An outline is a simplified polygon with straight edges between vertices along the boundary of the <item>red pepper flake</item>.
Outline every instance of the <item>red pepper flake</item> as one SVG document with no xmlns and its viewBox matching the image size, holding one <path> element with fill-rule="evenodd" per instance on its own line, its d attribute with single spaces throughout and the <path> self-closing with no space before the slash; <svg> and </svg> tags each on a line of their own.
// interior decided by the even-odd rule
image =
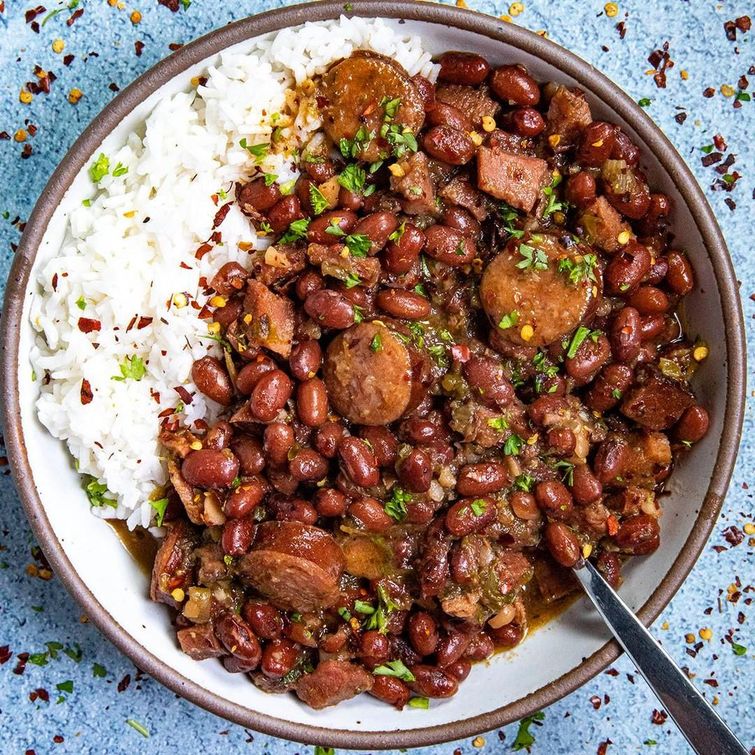
<svg viewBox="0 0 755 755">
<path fill-rule="evenodd" d="M 714 688 L 718 688 L 719 684 L 717 680 L 713 678 L 709 678 L 704 680 L 703 683 L 710 686 Z"/>
<path fill-rule="evenodd" d="M 619 34 L 620 39 L 624 40 L 626 33 L 626 25 L 625 21 L 620 21 L 622 22 L 617 23 L 615 27 Z"/>
<path fill-rule="evenodd" d="M 182 261 L 179 266 L 180 267 L 183 269 L 192 269 L 186 262 Z"/>
<path fill-rule="evenodd" d="M 674 63 L 669 54 L 669 42 L 665 41 L 660 49 L 654 50 L 648 58 L 648 62 L 656 71 L 653 78 L 658 88 L 666 88 L 666 70 L 673 67 Z"/>
<path fill-rule="evenodd" d="M 727 542 L 733 547 L 737 546 L 743 542 L 744 538 L 744 533 L 736 526 L 732 525 L 723 531 L 723 535 Z"/>
<path fill-rule="evenodd" d="M 688 116 L 686 112 L 678 112 L 674 117 L 675 121 L 680 125 L 682 125 L 686 120 Z"/>
<path fill-rule="evenodd" d="M 664 724 L 668 717 L 668 714 L 663 710 L 653 709 L 651 720 L 652 724 L 660 725 Z"/>
<path fill-rule="evenodd" d="M 101 330 L 101 324 L 100 320 L 81 317 L 78 321 L 78 326 L 79 330 L 83 333 L 88 333 Z"/>
<path fill-rule="evenodd" d="M 63 60 L 63 64 L 66 66 L 70 66 L 71 64 L 75 59 L 75 55 L 71 54 L 68 54 L 64 56 Z"/>
<path fill-rule="evenodd" d="M 53 742 L 57 744 L 61 744 L 65 741 L 63 736 L 61 735 L 57 735 L 53 736 Z"/>
<path fill-rule="evenodd" d="M 49 694 L 47 690 L 43 688 L 38 688 L 34 691 L 38 698 L 45 702 L 49 702 Z"/>
<path fill-rule="evenodd" d="M 158 414 L 158 418 L 165 418 L 170 416 L 174 413 L 174 409 L 172 408 L 168 408 L 163 410 Z M 158 396 L 157 400 L 159 403 L 159 394 L 157 394 Z"/>
<path fill-rule="evenodd" d="M 120 88 L 115 82 L 111 82 L 108 86 L 109 89 L 114 92 L 119 92 Z"/>
<path fill-rule="evenodd" d="M 12 657 L 12 653 L 8 645 L 0 646 L 0 665 L 5 664 Z"/>
<path fill-rule="evenodd" d="M 21 159 L 28 159 L 33 153 L 33 149 L 31 144 L 27 143 L 23 146 L 21 153 Z"/>
<path fill-rule="evenodd" d="M 613 668 L 609 668 L 609 669 L 605 671 L 605 674 L 610 676 L 615 677 L 619 675 L 619 671 Z"/>
<path fill-rule="evenodd" d="M 69 28 L 74 24 L 76 20 L 80 18 L 84 13 L 84 8 L 79 8 L 66 20 L 66 24 Z"/>
<path fill-rule="evenodd" d="M 17 675 L 23 675 L 29 658 L 29 653 L 24 652 L 17 655 L 17 664 L 13 670 L 13 673 Z"/>
<path fill-rule="evenodd" d="M 141 57 L 143 51 L 145 46 L 144 42 L 140 40 L 136 40 L 134 43 L 135 53 L 137 57 Z"/>
<path fill-rule="evenodd" d="M 727 144 L 724 138 L 721 134 L 716 134 L 713 138 L 713 142 L 716 149 L 723 153 L 727 148 Z"/>
<path fill-rule="evenodd" d="M 182 48 L 184 44 L 180 43 L 177 43 L 173 42 L 168 45 L 169 49 L 172 51 L 176 51 Z"/>
<path fill-rule="evenodd" d="M 137 315 L 134 315 L 130 321 L 126 328 L 126 332 L 128 332 L 133 328 L 136 323 L 137 317 Z"/>
<path fill-rule="evenodd" d="M 222 241 L 222 233 L 219 231 L 214 231 L 208 241 L 211 243 L 216 244 L 220 244 Z"/>
<path fill-rule="evenodd" d="M 744 33 L 750 30 L 751 26 L 751 20 L 749 16 L 741 16 L 732 21 L 732 20 L 725 21 L 723 25 L 727 40 L 732 41 L 736 41 L 738 30 Z"/>
<path fill-rule="evenodd" d="M 81 389 L 80 394 L 80 398 L 82 405 L 88 405 L 93 399 L 93 395 L 90 383 L 87 379 L 82 379 Z"/>
<path fill-rule="evenodd" d="M 451 353 L 453 361 L 464 364 L 471 358 L 471 352 L 469 348 L 466 344 L 454 344 L 451 348 Z"/>
<path fill-rule="evenodd" d="M 35 18 L 46 10 L 45 6 L 39 5 L 34 8 L 30 9 L 25 12 L 25 22 L 28 24 L 32 22 Z"/>
<path fill-rule="evenodd" d="M 151 317 L 140 316 L 137 325 L 137 330 L 143 329 L 152 323 L 153 318 Z"/>
<path fill-rule="evenodd" d="M 609 745 L 614 744 L 610 738 L 600 743 L 597 749 L 597 755 L 606 755 L 607 750 Z"/>
<path fill-rule="evenodd" d="M 212 319 L 213 315 L 213 312 L 206 304 L 197 315 L 198 319 L 206 320 L 208 319 Z"/>
<path fill-rule="evenodd" d="M 6 131 L 2 131 L 1 133 L 0 131 L 0 140 L 10 140 L 11 138 L 10 134 Z"/>
<path fill-rule="evenodd" d="M 222 224 L 231 208 L 232 203 L 228 202 L 219 209 L 214 218 L 213 225 L 213 229 L 216 228 Z"/>
<path fill-rule="evenodd" d="M 162 5 L 168 8 L 171 12 L 176 13 L 179 8 L 179 0 L 158 0 L 158 4 Z"/>
<path fill-rule="evenodd" d="M 127 689 L 131 682 L 131 678 L 130 674 L 126 674 L 117 685 L 117 690 L 119 693 L 123 692 Z"/>
<path fill-rule="evenodd" d="M 712 98 L 715 94 L 715 89 L 711 87 L 707 87 L 702 93 L 702 96 L 706 98 Z"/>
<path fill-rule="evenodd" d="M 52 287 L 55 292 L 57 291 L 58 277 L 58 275 L 59 274 L 55 273 L 52 278 L 51 283 Z"/>
<path fill-rule="evenodd" d="M 590 697 L 590 702 L 592 706 L 595 710 L 599 710 L 601 706 L 601 699 L 598 695 L 594 695 Z"/>
<path fill-rule="evenodd" d="M 197 250 L 195 253 L 195 258 L 200 260 L 213 249 L 212 245 L 208 243 L 203 243 Z"/>
<path fill-rule="evenodd" d="M 174 388 L 186 406 L 187 405 L 191 404 L 193 400 L 193 396 L 184 386 L 179 386 Z"/>
</svg>

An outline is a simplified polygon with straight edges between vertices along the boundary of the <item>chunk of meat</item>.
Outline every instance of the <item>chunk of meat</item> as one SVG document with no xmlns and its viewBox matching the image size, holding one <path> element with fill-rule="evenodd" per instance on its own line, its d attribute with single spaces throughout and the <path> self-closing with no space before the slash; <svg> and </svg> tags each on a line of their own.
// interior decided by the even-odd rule
<svg viewBox="0 0 755 755">
<path fill-rule="evenodd" d="M 529 559 L 521 552 L 504 548 L 496 550 L 496 555 L 492 565 L 493 571 L 497 579 L 497 588 L 501 596 L 506 596 L 522 587 L 529 582 L 533 574 L 533 568 Z"/>
<path fill-rule="evenodd" d="M 159 435 L 160 444 L 172 453 L 182 459 L 186 457 L 191 451 L 191 444 L 198 440 L 197 436 L 185 428 L 180 428 L 172 431 L 165 428 L 161 428 Z"/>
<path fill-rule="evenodd" d="M 331 402 L 335 409 L 353 423 L 367 425 L 386 425 L 401 417 L 408 407 L 412 393 L 412 365 L 408 350 L 398 337 L 383 324 L 377 321 L 357 324 L 337 336 L 328 347 L 324 365 L 324 376 Z"/>
<path fill-rule="evenodd" d="M 399 99 L 400 103 L 393 118 L 392 123 L 415 134 L 419 131 L 424 121 L 424 105 L 418 90 L 404 69 L 392 59 L 371 52 L 357 51 L 348 58 L 337 63 L 323 76 L 317 91 L 317 100 L 321 105 L 324 129 L 332 141 L 337 145 L 342 139 L 353 140 L 360 128 L 372 137 L 359 144 L 356 157 L 367 162 L 374 162 L 387 156 L 391 150 L 389 143 L 379 135 L 384 122 L 385 110 L 381 103 Z"/>
<path fill-rule="evenodd" d="M 493 410 L 474 400 L 465 400 L 451 402 L 451 418 L 449 422 L 451 429 L 463 436 L 463 440 L 468 443 L 474 443 L 484 448 L 492 448 L 504 442 L 509 433 L 503 429 L 499 429 L 502 423 L 494 421 L 500 420 L 501 415 L 499 411 Z"/>
<path fill-rule="evenodd" d="M 500 104 L 490 96 L 488 88 L 484 85 L 478 88 L 462 85 L 440 85 L 436 90 L 436 99 L 455 107 L 468 117 L 472 124 L 476 128 L 481 126 L 483 117 L 488 116 L 495 118 L 500 109 Z"/>
<path fill-rule="evenodd" d="M 629 453 L 622 476 L 625 483 L 652 488 L 655 484 L 658 473 L 668 468 L 672 461 L 672 455 L 671 446 L 668 438 L 663 432 L 653 431 L 643 433 L 629 434 L 627 445 Z"/>
<path fill-rule="evenodd" d="M 202 585 L 208 586 L 228 576 L 228 568 L 224 560 L 224 552 L 221 546 L 215 543 L 209 543 L 196 549 L 195 555 L 198 562 L 197 571 L 197 582 Z"/>
<path fill-rule="evenodd" d="M 479 623 L 480 618 L 480 608 L 479 604 L 482 597 L 482 590 L 478 588 L 467 591 L 455 591 L 445 596 L 441 600 L 441 606 L 444 612 L 451 616 Z"/>
<path fill-rule="evenodd" d="M 180 604 L 171 595 L 173 590 L 187 586 L 191 578 L 195 559 L 194 552 L 198 538 L 196 530 L 185 520 L 177 520 L 172 525 L 163 539 L 154 560 L 150 586 L 150 597 L 153 601 L 164 603 L 176 609 L 180 608 Z"/>
<path fill-rule="evenodd" d="M 685 409 L 694 403 L 694 397 L 690 391 L 674 381 L 656 372 L 652 372 L 641 384 L 636 385 L 629 390 L 621 405 L 620 410 L 625 416 L 650 430 L 661 430 L 669 428 L 679 420 Z"/>
<path fill-rule="evenodd" d="M 356 577 L 361 577 L 371 580 L 376 580 L 394 572 L 393 557 L 391 549 L 382 542 L 377 542 L 369 537 L 356 535 L 345 538 L 340 544 L 345 558 L 345 571 Z"/>
<path fill-rule="evenodd" d="M 255 344 L 286 358 L 290 355 L 294 331 L 294 307 L 290 299 L 278 295 L 269 290 L 264 284 L 251 278 L 247 283 L 247 292 L 244 299 L 244 313 L 240 319 L 242 330 L 249 344 Z"/>
<path fill-rule="evenodd" d="M 559 260 L 575 258 L 587 252 L 580 247 L 565 249 L 553 235 L 539 234 L 526 240 L 511 239 L 506 248 L 489 263 L 482 276 L 480 291 L 482 305 L 499 335 L 515 344 L 534 346 L 545 346 L 572 332 L 582 321 L 589 311 L 597 289 L 595 283 L 585 276 L 575 285 L 559 268 Z M 525 252 L 531 254 L 534 261 L 540 254 L 540 264 L 533 263 L 523 268 L 518 266 L 526 262 Z M 536 269 L 545 264 L 547 258 L 547 269 Z"/>
<path fill-rule="evenodd" d="M 167 462 L 167 467 L 169 479 L 185 510 L 188 517 L 193 524 L 201 525 L 203 522 L 203 504 L 200 496 L 195 496 L 193 488 L 185 479 L 181 471 L 180 465 L 173 459 L 169 458 Z"/>
<path fill-rule="evenodd" d="M 460 206 L 467 210 L 480 222 L 486 218 L 488 213 L 487 201 L 485 195 L 472 185 L 470 181 L 466 178 L 461 176 L 455 176 L 439 191 L 439 195 L 447 202 L 451 204 Z"/>
<path fill-rule="evenodd" d="M 289 279 L 304 270 L 306 266 L 306 257 L 303 249 L 289 245 L 277 244 L 269 247 L 265 250 L 260 250 L 253 255 L 251 268 L 252 276 L 261 283 L 267 286 Z"/>
<path fill-rule="evenodd" d="M 500 129 L 497 129 L 490 133 L 487 142 L 487 146 L 491 148 L 496 148 L 506 152 L 517 154 L 532 154 L 532 140 Z"/>
<path fill-rule="evenodd" d="M 571 89 L 560 84 L 556 89 L 549 103 L 546 134 L 549 138 L 549 142 L 555 152 L 563 152 L 579 143 L 583 131 L 592 121 L 591 111 L 582 91 L 578 89 Z"/>
<path fill-rule="evenodd" d="M 404 174 L 400 176 L 392 175 L 390 181 L 391 190 L 403 196 L 402 208 L 405 213 L 410 215 L 429 214 L 438 214 L 438 208 L 435 201 L 435 191 L 430 172 L 428 159 L 425 153 L 420 151 L 412 154 L 407 158 L 398 162 L 398 166 Z"/>
<path fill-rule="evenodd" d="M 354 276 L 358 277 L 364 287 L 371 288 L 377 284 L 380 273 L 380 262 L 377 258 L 371 257 L 360 258 L 351 256 L 347 248 L 339 244 L 333 245 L 309 244 L 307 251 L 307 257 L 312 265 L 319 266 L 323 275 L 332 277 L 342 281 L 353 280 Z"/>
<path fill-rule="evenodd" d="M 332 706 L 371 689 L 374 681 L 373 676 L 363 667 L 344 660 L 335 660 L 329 659 L 320 662 L 314 671 L 299 678 L 295 687 L 296 694 L 304 703 L 317 710 Z"/>
<path fill-rule="evenodd" d="M 182 651 L 195 660 L 202 660 L 224 656 L 227 652 L 216 637 L 212 623 L 208 622 L 204 624 L 197 624 L 177 630 L 177 638 Z"/>
<path fill-rule="evenodd" d="M 578 583 L 571 570 L 561 566 L 548 556 L 543 555 L 535 561 L 534 574 L 535 583 L 544 602 L 551 603 L 575 591 L 578 587 Z"/>
<path fill-rule="evenodd" d="M 481 146 L 478 151 L 477 160 L 477 181 L 479 189 L 499 199 L 503 200 L 516 209 L 529 213 L 540 197 L 542 189 L 550 183 L 550 172 L 546 161 L 533 157 L 506 152 L 500 149 Z"/>
<path fill-rule="evenodd" d="M 599 196 L 583 211 L 579 219 L 579 223 L 584 228 L 586 240 L 609 254 L 616 252 L 622 245 L 619 241 L 619 237 L 622 232 L 627 232 L 630 238 L 634 238 L 629 225 L 623 221 L 621 216 L 618 212 L 607 200 L 604 196 Z"/>
<path fill-rule="evenodd" d="M 255 542 L 251 551 L 240 559 L 238 566 L 239 576 L 266 597 L 276 606 L 283 609 L 303 612 L 323 610 L 335 604 L 340 596 L 339 579 L 344 569 L 345 561 L 341 548 L 329 533 L 319 528 L 294 521 L 266 522 L 259 525 Z"/>
</svg>

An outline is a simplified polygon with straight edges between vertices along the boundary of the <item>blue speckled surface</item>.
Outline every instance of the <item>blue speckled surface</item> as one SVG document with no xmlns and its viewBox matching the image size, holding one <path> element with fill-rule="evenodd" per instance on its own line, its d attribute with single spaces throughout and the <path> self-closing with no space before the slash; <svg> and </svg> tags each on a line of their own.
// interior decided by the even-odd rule
<svg viewBox="0 0 755 755">
<path fill-rule="evenodd" d="M 253 734 L 193 706 L 144 677 L 90 625 L 81 622 L 81 611 L 56 579 L 44 580 L 34 575 L 34 541 L 9 477 L 0 478 L 0 752 L 83 753 L 245 752 L 274 754 L 311 753 L 312 748 Z M 736 41 L 728 41 L 722 24 L 754 9 L 744 0 L 723 3 L 671 0 L 620 2 L 618 16 L 609 19 L 597 0 L 528 0 L 514 22 L 542 31 L 603 70 L 636 99 L 649 98 L 648 110 L 689 162 L 720 219 L 737 270 L 748 327 L 754 315 L 755 265 L 752 246 L 753 199 L 755 190 L 755 102 L 744 101 L 738 110 L 719 88 L 726 83 L 737 89 L 737 79 L 755 64 L 753 33 L 738 32 Z M 115 91 L 169 53 L 169 43 L 185 42 L 228 21 L 286 3 L 257 0 L 229 4 L 198 0 L 174 13 L 150 0 L 113 6 L 113 0 L 84 0 L 84 14 L 68 27 L 69 9 L 52 18 L 36 33 L 24 17 L 27 10 L 48 0 L 0 2 L 0 129 L 12 137 L 0 143 L 0 280 L 5 280 L 22 223 L 58 160 L 91 118 L 113 97 Z M 746 536 L 739 546 L 728 543 L 723 530 L 755 520 L 750 480 L 754 474 L 751 384 L 742 450 L 722 516 L 697 566 L 653 630 L 675 659 L 684 666 L 749 748 L 755 744 L 755 637 L 752 610 L 755 538 Z M 547 710 L 531 751 L 556 755 L 603 752 L 675 754 L 689 750 L 670 722 L 652 722 L 656 701 L 625 658 L 614 667 Z M 701 165 L 701 147 L 710 143 L 721 133 L 737 162 L 729 169 L 742 175 L 730 192 L 710 190 L 719 173 Z M 518 728 L 514 725 L 482 737 L 415 751 L 421 754 L 510 752 Z M 648 71 L 647 55 L 667 41 L 673 62 L 666 89 L 657 89 Z M 57 75 L 49 95 L 37 95 L 29 105 L 18 102 L 22 84 L 34 79 L 35 64 Z M 44 666 L 28 663 L 23 674 L 16 673 L 19 653 L 44 651 L 46 642 L 58 642 L 73 650 L 70 656 L 61 651 Z M 685 634 L 710 627 L 713 638 L 692 658 Z M 18 128 L 28 128 L 27 118 L 38 130 L 26 142 L 34 153 L 21 160 L 23 145 L 12 139 Z M 508 13 L 508 3 L 485 1 L 468 4 L 483 13 Z M 749 648 L 739 657 L 723 638 L 732 629 L 735 641 Z M 66 100 L 73 86 L 85 94 L 75 107 Z M 134 719 L 149 730 L 148 739 L 126 723 Z M 29 697 L 39 687 L 49 692 L 49 702 Z M 73 681 L 72 692 L 57 692 L 56 685 Z M 749 339 L 750 363 L 755 363 L 755 336 Z M 52 41 L 64 39 L 65 51 L 53 52 Z M 137 26 L 129 18 L 135 8 L 143 15 Z M 727 589 L 739 579 L 737 602 Z M 674 119 L 682 107 L 688 116 L 682 125 Z M 615 24 L 623 20 L 627 32 L 622 40 Z M 135 40 L 145 43 L 142 56 L 135 55 Z M 76 57 L 67 67 L 62 59 L 69 53 Z M 716 92 L 711 98 L 702 95 L 708 86 Z M 747 75 L 755 90 L 755 74 Z"/>
</svg>

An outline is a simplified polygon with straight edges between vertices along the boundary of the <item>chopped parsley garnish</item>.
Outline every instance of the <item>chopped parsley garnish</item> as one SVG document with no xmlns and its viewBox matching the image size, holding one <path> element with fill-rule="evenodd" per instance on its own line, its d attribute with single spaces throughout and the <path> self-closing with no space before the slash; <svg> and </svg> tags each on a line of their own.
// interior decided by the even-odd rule
<svg viewBox="0 0 755 755">
<path fill-rule="evenodd" d="M 95 662 L 92 667 L 92 673 L 95 678 L 104 678 L 107 674 L 107 669 L 100 664 Z"/>
<path fill-rule="evenodd" d="M 520 218 L 516 210 L 506 203 L 501 203 L 499 210 L 499 214 L 504 222 L 504 229 L 507 233 L 515 238 L 522 238 L 524 231 L 514 228 L 512 224 Z"/>
<path fill-rule="evenodd" d="M 113 508 L 117 508 L 117 501 L 107 497 L 108 491 L 107 485 L 100 483 L 94 476 L 83 474 L 83 486 L 91 506 L 98 508 L 105 506 Z"/>
<path fill-rule="evenodd" d="M 264 173 L 264 182 L 267 187 L 271 186 L 278 179 L 278 175 L 270 173 Z"/>
<path fill-rule="evenodd" d="M 519 269 L 548 270 L 548 255 L 541 249 L 522 243 L 518 247 L 519 254 L 524 258 L 515 265 Z"/>
<path fill-rule="evenodd" d="M 506 440 L 504 446 L 504 455 L 511 456 L 519 455 L 524 445 L 524 441 L 520 436 L 513 432 Z"/>
<path fill-rule="evenodd" d="M 391 146 L 393 154 L 396 158 L 402 158 L 408 151 L 417 152 L 418 148 L 418 144 L 415 136 L 409 127 L 402 127 L 393 123 L 384 123 L 380 130 L 380 134 Z"/>
<path fill-rule="evenodd" d="M 575 332 L 572 338 L 566 353 L 566 358 L 574 358 L 579 348 L 588 336 L 596 341 L 601 332 L 598 330 L 591 331 L 588 327 L 580 326 Z"/>
<path fill-rule="evenodd" d="M 742 645 L 732 641 L 731 645 L 733 653 L 738 656 L 744 656 L 747 652 L 747 648 Z"/>
<path fill-rule="evenodd" d="M 507 314 L 504 314 L 498 324 L 498 327 L 504 330 L 508 329 L 514 326 L 518 323 L 519 319 L 519 313 L 516 309 Z"/>
<path fill-rule="evenodd" d="M 408 669 L 402 661 L 399 658 L 398 660 L 390 661 L 385 664 L 378 666 L 373 670 L 373 674 L 378 675 L 395 677 L 407 682 L 415 681 L 415 677 L 412 672 Z"/>
<path fill-rule="evenodd" d="M 383 107 L 386 119 L 391 119 L 395 118 L 401 103 L 401 98 L 389 99 L 388 97 L 384 97 L 380 104 Z"/>
<path fill-rule="evenodd" d="M 280 240 L 281 243 L 288 244 L 293 243 L 299 240 L 306 238 L 310 220 L 306 218 L 302 218 L 292 222 L 289 227 Z"/>
<path fill-rule="evenodd" d="M 526 492 L 531 492 L 534 483 L 534 479 L 530 474 L 522 473 L 515 478 L 514 483 L 514 488 L 521 491 Z"/>
<path fill-rule="evenodd" d="M 498 431 L 503 431 L 508 429 L 509 425 L 506 419 L 502 417 L 495 417 L 488 420 L 488 426 Z"/>
<path fill-rule="evenodd" d="M 335 749 L 331 747 L 318 746 L 314 746 L 314 751 L 313 755 L 336 755 Z M 351 4 L 347 3 L 344 7 L 344 10 L 348 12 L 352 10 Z"/>
<path fill-rule="evenodd" d="M 367 630 L 372 630 L 376 629 L 382 633 L 387 633 L 387 619 L 390 614 L 399 607 L 393 600 L 382 585 L 378 585 L 377 589 L 378 597 L 378 608 L 371 613 L 363 624 L 363 628 Z"/>
<path fill-rule="evenodd" d="M 568 209 L 568 202 L 561 200 L 559 200 L 554 190 L 562 182 L 562 176 L 559 174 L 553 178 L 551 185 L 543 189 L 543 193 L 548 199 L 546 206 L 543 212 L 543 218 L 547 217 L 557 211 L 564 212 Z"/>
<path fill-rule="evenodd" d="M 247 150 L 255 159 L 255 162 L 259 164 L 269 153 L 270 147 L 270 142 L 256 144 L 252 145 L 248 144 L 246 138 L 242 138 L 239 143 L 242 148 Z"/>
<path fill-rule="evenodd" d="M 282 195 L 285 196 L 292 194 L 296 183 L 296 181 L 292 179 L 292 180 L 286 182 L 282 184 L 280 184 L 279 189 Z"/>
<path fill-rule="evenodd" d="M 139 382 L 146 373 L 146 368 L 144 362 L 140 357 L 134 355 L 127 357 L 123 363 L 119 364 L 121 375 L 112 377 L 111 380 L 122 381 L 132 379 Z"/>
<path fill-rule="evenodd" d="M 616 399 L 618 400 L 622 398 L 622 391 L 617 388 L 613 388 L 611 392 L 611 396 Z"/>
<path fill-rule="evenodd" d="M 66 680 L 66 681 L 56 684 L 56 688 L 59 692 L 68 694 L 72 693 L 74 688 L 74 684 L 72 680 Z"/>
<path fill-rule="evenodd" d="M 90 165 L 88 172 L 91 179 L 95 184 L 102 180 L 109 172 L 110 165 L 108 156 L 101 152 L 95 161 L 95 162 Z"/>
<path fill-rule="evenodd" d="M 645 97 L 646 98 L 641 98 L 638 102 L 639 106 L 644 108 L 645 107 L 649 106 L 652 102 L 653 101 L 649 98 Z"/>
<path fill-rule="evenodd" d="M 470 507 L 474 516 L 479 517 L 485 513 L 487 509 L 487 504 L 485 500 L 481 499 L 475 499 L 471 502 Z"/>
<path fill-rule="evenodd" d="M 162 525 L 169 500 L 168 497 L 150 501 L 150 506 L 156 511 L 156 526 L 161 527 Z"/>
<path fill-rule="evenodd" d="M 259 231 L 264 235 L 268 235 L 273 233 L 273 229 L 267 221 L 262 221 L 260 225 Z"/>
<path fill-rule="evenodd" d="M 301 623 L 302 619 L 302 617 L 301 613 L 297 612 L 292 612 L 289 617 L 290 621 L 291 621 L 295 623 Z"/>
<path fill-rule="evenodd" d="M 368 132 L 364 126 L 360 126 L 353 139 L 342 138 L 339 142 L 339 149 L 342 155 L 346 158 L 356 159 L 375 136 L 375 132 Z"/>
<path fill-rule="evenodd" d="M 92 201 L 91 203 L 91 199 L 87 198 L 82 201 L 82 205 L 86 207 L 91 207 Z"/>
<path fill-rule="evenodd" d="M 566 274 L 570 282 L 576 285 L 584 281 L 590 280 L 596 283 L 595 269 L 597 265 L 597 257 L 593 254 L 586 254 L 581 257 L 578 262 L 570 258 L 565 258 L 560 260 L 558 266 L 558 272 Z"/>
<path fill-rule="evenodd" d="M 86 301 L 83 295 L 76 300 L 76 305 L 79 309 L 83 311 L 86 307 Z"/>
<path fill-rule="evenodd" d="M 389 240 L 395 243 L 399 242 L 404 234 L 406 229 L 406 221 L 403 221 L 394 232 L 389 235 Z"/>
<path fill-rule="evenodd" d="M 360 600 L 356 600 L 354 604 L 354 610 L 359 613 L 367 615 L 373 614 L 376 610 L 374 606 L 369 603 Z"/>
<path fill-rule="evenodd" d="M 412 499 L 412 495 L 408 493 L 398 486 L 394 486 L 391 492 L 391 497 L 384 502 L 384 510 L 391 518 L 398 522 L 403 521 L 407 515 L 407 505 Z"/>
<path fill-rule="evenodd" d="M 573 484 L 574 464 L 571 463 L 565 460 L 559 460 L 554 466 L 555 469 L 562 472 L 562 479 L 570 488 Z"/>
<path fill-rule="evenodd" d="M 145 738 L 149 738 L 150 735 L 148 730 L 140 723 L 133 719 L 127 719 L 126 723 L 134 729 Z"/>
<path fill-rule="evenodd" d="M 328 226 L 325 230 L 325 232 L 332 236 L 341 237 L 346 235 L 342 228 L 338 224 L 344 219 L 340 217 L 333 217 L 330 221 Z"/>
<path fill-rule="evenodd" d="M 535 736 L 531 733 L 530 728 L 533 724 L 536 726 L 542 726 L 545 715 L 542 711 L 538 711 L 531 716 L 526 717 L 520 721 L 518 732 L 512 746 L 513 751 L 519 751 L 524 749 L 528 750 L 535 742 Z"/>
<path fill-rule="evenodd" d="M 425 709 L 429 709 L 429 698 L 425 697 L 421 697 L 413 697 L 407 702 L 408 706 L 412 708 Z"/>
<path fill-rule="evenodd" d="M 342 619 L 347 622 L 351 621 L 352 616 L 351 612 L 345 607 L 340 607 L 337 612 Z"/>
<path fill-rule="evenodd" d="M 119 177 L 124 175 L 128 173 L 128 168 L 121 163 L 119 161 L 114 169 L 113 168 L 112 175 L 115 177 Z"/>
<path fill-rule="evenodd" d="M 549 377 L 555 376 L 558 372 L 558 366 L 547 361 L 544 352 L 538 351 L 538 352 L 533 359 L 532 362 L 537 372 Z"/>
<path fill-rule="evenodd" d="M 358 194 L 362 192 L 366 181 L 366 170 L 355 164 L 349 164 L 338 177 L 337 182 L 348 191 Z"/>
<path fill-rule="evenodd" d="M 349 251 L 350 255 L 357 258 L 362 258 L 366 257 L 371 247 L 372 243 L 369 237 L 363 234 L 349 234 L 344 240 L 344 242 Z"/>
<path fill-rule="evenodd" d="M 362 308 L 357 305 L 353 305 L 354 315 L 354 320 L 357 325 L 362 322 L 364 318 L 364 312 Z"/>
<path fill-rule="evenodd" d="M 380 351 L 382 348 L 382 340 L 380 334 L 376 333 L 373 338 L 371 342 L 370 347 L 371 351 L 376 352 Z"/>
<path fill-rule="evenodd" d="M 713 150 L 714 149 L 714 145 L 713 144 L 709 144 L 700 148 L 702 152 L 706 154 L 710 154 Z"/>
<path fill-rule="evenodd" d="M 309 189 L 310 199 L 313 209 L 315 215 L 321 215 L 329 206 L 328 202 L 320 190 L 315 184 L 311 184 Z"/>
<path fill-rule="evenodd" d="M 353 288 L 361 284 L 361 278 L 354 273 L 348 272 L 344 279 L 344 283 L 347 289 Z"/>
<path fill-rule="evenodd" d="M 428 297 L 428 294 L 426 289 L 424 285 L 420 283 L 414 287 L 413 291 L 418 294 L 426 298 Z"/>
</svg>

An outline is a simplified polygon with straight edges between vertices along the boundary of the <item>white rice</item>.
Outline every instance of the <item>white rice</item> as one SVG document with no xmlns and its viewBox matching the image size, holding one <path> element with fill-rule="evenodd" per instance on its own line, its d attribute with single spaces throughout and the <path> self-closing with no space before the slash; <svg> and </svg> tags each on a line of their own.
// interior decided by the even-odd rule
<svg viewBox="0 0 755 755">
<path fill-rule="evenodd" d="M 434 80 L 438 72 L 419 39 L 377 20 L 342 17 L 335 22 L 311 23 L 251 42 L 245 50 L 222 54 L 219 65 L 207 69 L 205 84 L 159 101 L 138 133 L 131 133 L 123 145 L 107 154 L 111 172 L 92 188 L 90 201 L 70 213 L 66 236 L 58 255 L 36 270 L 37 291 L 31 307 L 31 321 L 39 334 L 30 357 L 40 390 L 37 406 L 39 418 L 55 437 L 65 441 L 78 470 L 105 485 L 117 506 L 94 507 L 93 512 L 102 517 L 126 519 L 130 527 L 149 525 L 154 513 L 148 499 L 168 479 L 157 441 L 161 412 L 182 402 L 175 389 L 181 385 L 194 397 L 179 416 L 188 427 L 198 419 L 211 421 L 219 408 L 196 391 L 190 377 L 192 362 L 217 346 L 207 339 L 207 322 L 196 317 L 205 300 L 199 281 L 233 259 L 245 265 L 251 251 L 266 246 L 234 204 L 220 227 L 223 240 L 199 261 L 194 253 L 210 237 L 217 208 L 232 198 L 233 182 L 250 174 L 254 159 L 239 144 L 243 138 L 251 145 L 270 141 L 273 113 L 290 117 L 286 91 L 323 72 L 329 64 L 357 49 L 368 49 L 396 59 L 412 75 L 420 73 Z M 291 148 L 303 148 L 320 124 L 310 108 L 301 108 L 294 123 L 283 130 Z M 263 170 L 277 174 L 281 184 L 296 177 L 290 154 L 265 157 Z M 133 356 L 142 359 L 147 371 L 142 379 L 113 380 L 121 374 L 120 365 Z M 81 317 L 100 321 L 101 330 L 85 334 L 78 328 Z M 91 385 L 93 401 L 82 405 L 81 394 L 84 379 Z M 126 329 L 134 318 L 152 318 L 147 327 Z M 115 178 L 111 173 L 119 162 L 128 172 Z M 229 196 L 216 204 L 211 197 L 224 190 Z"/>
</svg>

